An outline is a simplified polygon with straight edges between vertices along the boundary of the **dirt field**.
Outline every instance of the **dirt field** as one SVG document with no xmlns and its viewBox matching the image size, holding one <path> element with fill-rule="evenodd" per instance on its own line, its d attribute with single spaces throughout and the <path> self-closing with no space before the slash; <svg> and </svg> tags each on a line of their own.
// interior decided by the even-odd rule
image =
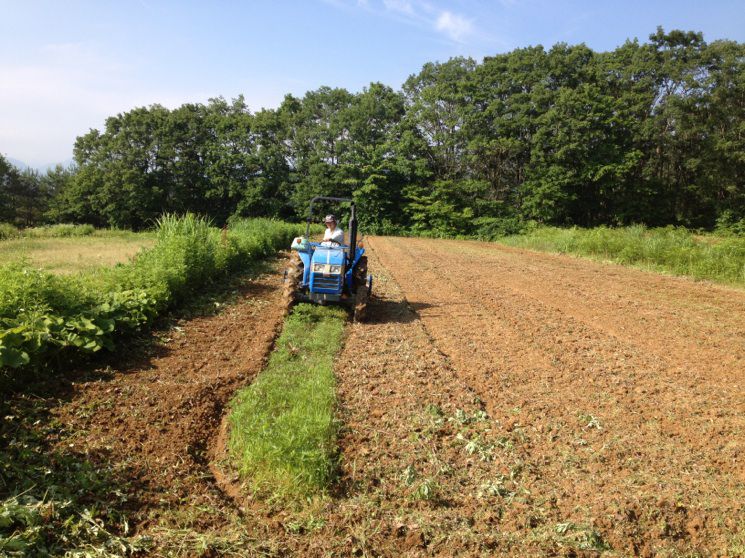
<svg viewBox="0 0 745 558">
<path fill-rule="evenodd" d="M 382 263 L 400 286 L 436 349 L 446 355 L 458 380 L 474 390 L 502 436 L 509 436 L 522 471 L 518 483 L 528 502 L 504 505 L 504 519 L 514 515 L 524 523 L 513 532 L 527 540 L 559 540 L 565 525 L 588 527 L 610 547 L 623 554 L 743 553 L 745 520 L 745 292 L 570 258 L 506 249 L 474 242 L 380 239 L 369 242 Z M 510 531 L 497 528 L 503 538 Z"/>
<path fill-rule="evenodd" d="M 351 324 L 337 365 L 343 434 L 340 442 L 341 476 L 332 494 L 297 511 L 244 499 L 220 472 L 219 423 L 232 393 L 258 373 L 281 321 L 279 273 L 271 272 L 246 282 L 219 314 L 183 321 L 153 351 L 90 381 L 79 382 L 53 413 L 80 437 L 72 441 L 93 458 L 124 463 L 132 482 L 127 503 L 134 531 L 154 537 L 154 554 L 175 555 L 449 556 L 538 555 L 678 556 L 745 555 L 745 292 L 572 258 L 509 249 L 486 243 L 415 239 L 371 238 L 369 267 L 376 279 L 369 323 Z"/>
</svg>

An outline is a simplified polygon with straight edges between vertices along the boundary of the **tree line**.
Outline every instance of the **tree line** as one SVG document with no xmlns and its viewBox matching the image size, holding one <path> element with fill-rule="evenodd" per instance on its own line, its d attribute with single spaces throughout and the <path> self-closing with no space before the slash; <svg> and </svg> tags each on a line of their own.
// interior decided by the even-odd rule
<svg viewBox="0 0 745 558">
<path fill-rule="evenodd" d="M 595 52 L 583 44 L 527 47 L 477 61 L 463 57 L 427 64 L 398 90 L 375 82 L 356 94 L 340 88 L 321 87 L 300 97 L 287 95 L 277 109 L 250 112 L 243 97 L 183 105 L 173 110 L 154 104 L 108 118 L 102 131 L 92 130 L 77 138 L 74 148 L 75 169 L 58 169 L 43 176 L 9 170 L 0 158 L 0 220 L 78 222 L 137 229 L 148 227 L 162 212 L 195 212 L 210 215 L 219 225 L 232 216 L 268 216 L 294 220 L 305 215 L 308 200 L 314 195 L 347 196 L 357 200 L 361 222 L 368 232 L 411 231 L 490 236 L 516 231 L 528 220 L 560 225 L 672 224 L 704 228 L 745 220 L 745 45 L 734 41 L 705 42 L 701 33 L 657 29 L 646 42 L 630 41 L 610 52 Z"/>
</svg>

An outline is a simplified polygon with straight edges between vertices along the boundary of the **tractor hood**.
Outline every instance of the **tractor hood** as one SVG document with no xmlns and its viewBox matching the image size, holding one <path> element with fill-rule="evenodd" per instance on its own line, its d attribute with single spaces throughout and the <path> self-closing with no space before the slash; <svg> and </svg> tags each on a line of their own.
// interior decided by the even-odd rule
<svg viewBox="0 0 745 558">
<path fill-rule="evenodd" d="M 345 257 L 344 250 L 337 248 L 318 246 L 315 250 L 312 259 L 312 263 L 336 265 L 344 265 L 345 261 Z"/>
</svg>

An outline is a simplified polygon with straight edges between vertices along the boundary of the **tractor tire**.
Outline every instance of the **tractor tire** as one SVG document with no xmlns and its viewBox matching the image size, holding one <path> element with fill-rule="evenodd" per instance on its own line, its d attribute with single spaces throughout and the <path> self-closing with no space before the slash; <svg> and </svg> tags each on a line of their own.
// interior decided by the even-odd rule
<svg viewBox="0 0 745 558">
<path fill-rule="evenodd" d="M 369 300 L 369 296 L 368 289 L 363 285 L 358 290 L 355 296 L 355 302 L 353 320 L 356 322 L 364 322 L 366 317 L 367 309 L 367 304 Z"/>
<path fill-rule="evenodd" d="M 290 310 L 297 300 L 297 294 L 302 280 L 303 272 L 303 264 L 298 252 L 293 252 L 290 261 L 289 265 L 285 273 L 283 295 L 283 299 L 285 314 L 289 314 Z"/>
<path fill-rule="evenodd" d="M 367 276 L 367 268 L 368 270 L 367 261 L 367 256 L 362 255 L 355 269 L 354 276 L 355 274 L 355 285 L 364 284 Z M 356 282 L 361 279 L 361 284 Z"/>
<path fill-rule="evenodd" d="M 368 302 L 370 293 L 367 283 L 367 257 L 362 255 L 354 271 L 355 297 L 354 312 L 353 319 L 357 322 L 361 322 L 365 320 Z"/>
</svg>

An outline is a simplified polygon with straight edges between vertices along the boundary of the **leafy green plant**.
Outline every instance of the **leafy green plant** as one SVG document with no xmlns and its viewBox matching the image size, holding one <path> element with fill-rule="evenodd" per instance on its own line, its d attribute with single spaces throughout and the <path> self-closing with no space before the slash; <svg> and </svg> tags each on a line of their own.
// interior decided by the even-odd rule
<svg viewBox="0 0 745 558">
<path fill-rule="evenodd" d="M 594 428 L 598 430 L 602 430 L 602 425 L 599 419 L 591 414 L 587 414 L 581 413 L 577 416 L 579 421 L 585 429 Z"/>
<path fill-rule="evenodd" d="M 478 495 L 481 498 L 494 497 L 496 496 L 509 499 L 515 496 L 517 489 L 514 480 L 504 475 L 498 475 L 494 480 L 490 480 L 483 483 L 480 488 Z"/>
<path fill-rule="evenodd" d="M 471 438 L 469 438 L 461 433 L 458 433 L 455 439 L 464 444 L 464 451 L 469 455 L 476 455 L 483 461 L 491 461 L 493 457 L 494 444 L 483 443 L 478 435 Z"/>
<path fill-rule="evenodd" d="M 411 486 L 416 479 L 418 475 L 415 467 L 409 463 L 402 473 L 402 479 L 406 485 Z"/>
<path fill-rule="evenodd" d="M 725 210 L 718 218 L 716 224 L 716 233 L 724 235 L 732 235 L 745 236 L 745 217 L 738 217 L 732 210 Z"/>
<path fill-rule="evenodd" d="M 602 535 L 590 527 L 585 525 L 578 525 L 571 522 L 564 522 L 555 524 L 554 531 L 560 537 L 563 542 L 581 550 L 606 551 L 611 549 L 610 545 L 603 539 Z"/>
<path fill-rule="evenodd" d="M 417 487 L 413 494 L 413 498 L 419 500 L 430 501 L 436 499 L 438 490 L 438 484 L 434 479 L 428 478 L 422 481 Z"/>
</svg>

